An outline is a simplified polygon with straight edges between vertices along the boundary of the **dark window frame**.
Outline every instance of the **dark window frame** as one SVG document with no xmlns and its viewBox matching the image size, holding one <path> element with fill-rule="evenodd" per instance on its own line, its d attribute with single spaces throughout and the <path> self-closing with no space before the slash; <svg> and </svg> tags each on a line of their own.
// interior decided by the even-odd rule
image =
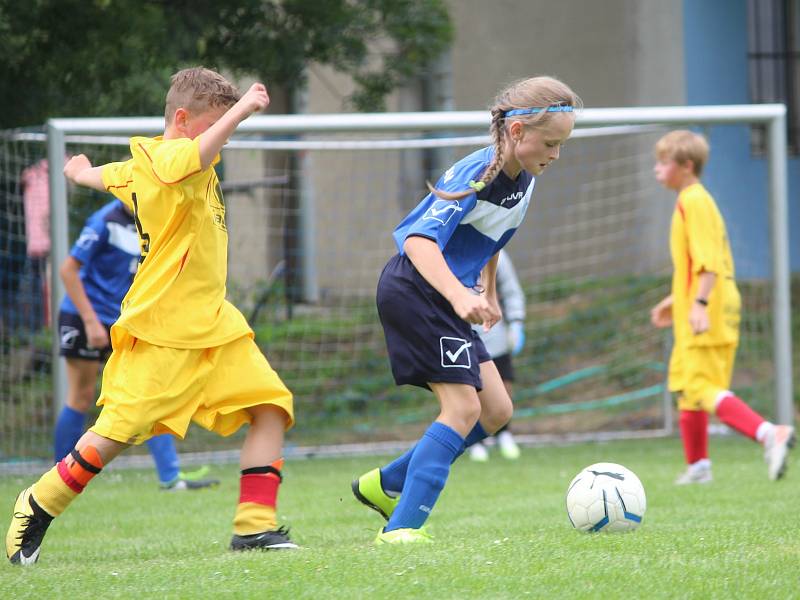
<svg viewBox="0 0 800 600">
<path fill-rule="evenodd" d="M 748 64 L 748 81 L 750 101 L 754 103 L 784 103 L 787 107 L 787 141 L 790 154 L 800 154 L 800 0 L 747 0 Z M 753 126 L 750 146 L 755 154 L 764 155 L 766 150 L 766 131 L 764 126 Z"/>
</svg>

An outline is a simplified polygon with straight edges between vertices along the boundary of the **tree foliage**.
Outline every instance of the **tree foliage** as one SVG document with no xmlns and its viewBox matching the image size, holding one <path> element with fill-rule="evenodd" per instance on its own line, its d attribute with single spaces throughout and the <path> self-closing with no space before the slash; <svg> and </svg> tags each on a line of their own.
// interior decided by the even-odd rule
<svg viewBox="0 0 800 600">
<path fill-rule="evenodd" d="M 430 61 L 446 48 L 453 33 L 443 0 L 197 0 L 0 0 L 0 117 L 0 128 L 42 124 L 49 117 L 159 114 L 170 75 L 181 67 L 199 64 L 231 72 L 234 76 L 253 76 L 291 91 L 303 82 L 305 66 L 314 61 L 350 75 L 358 86 L 350 100 L 358 110 L 382 110 L 385 95 L 403 81 L 422 72 Z"/>
</svg>

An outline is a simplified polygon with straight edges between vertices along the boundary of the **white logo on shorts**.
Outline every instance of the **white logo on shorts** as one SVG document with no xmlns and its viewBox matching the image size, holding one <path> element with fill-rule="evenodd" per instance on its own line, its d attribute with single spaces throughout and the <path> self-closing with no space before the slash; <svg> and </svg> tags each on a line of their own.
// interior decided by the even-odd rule
<svg viewBox="0 0 800 600">
<path fill-rule="evenodd" d="M 473 344 L 464 339 L 444 336 L 440 338 L 441 366 L 447 368 L 463 368 L 467 369 L 471 368 L 471 359 L 468 350 Z"/>
<path fill-rule="evenodd" d="M 74 347 L 76 341 L 80 334 L 80 332 L 77 328 L 69 326 L 61 326 L 60 331 L 61 347 L 65 349 L 70 349 Z"/>
</svg>

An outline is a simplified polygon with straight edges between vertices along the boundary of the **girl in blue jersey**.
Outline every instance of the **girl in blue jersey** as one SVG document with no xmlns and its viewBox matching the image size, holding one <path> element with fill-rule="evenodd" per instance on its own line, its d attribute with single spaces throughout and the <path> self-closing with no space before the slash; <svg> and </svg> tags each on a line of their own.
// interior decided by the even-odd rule
<svg viewBox="0 0 800 600">
<path fill-rule="evenodd" d="M 109 332 L 111 326 L 119 317 L 121 303 L 132 283 L 138 264 L 140 249 L 133 216 L 121 201 L 113 199 L 89 217 L 60 270 L 67 292 L 60 307 L 58 320 L 61 356 L 66 359 L 67 396 L 56 423 L 54 434 L 54 455 L 56 463 L 70 453 L 84 432 L 87 413 L 96 398 L 96 380 L 101 368 L 111 351 Z M 201 479 L 207 468 L 189 474 L 181 473 L 178 455 L 172 435 L 164 434 L 147 440 L 148 447 L 155 461 L 161 488 L 169 490 L 205 488 L 218 484 L 217 480 Z"/>
<path fill-rule="evenodd" d="M 487 332 L 501 317 L 495 286 L 497 255 L 522 222 L 530 202 L 536 177 L 558 158 L 561 146 L 571 134 L 580 99 L 567 85 L 552 77 L 536 77 L 518 81 L 499 94 L 491 108 L 493 145 L 470 154 L 448 169 L 432 190 L 393 231 L 398 253 L 386 265 L 378 282 L 377 303 L 395 382 L 430 388 L 438 399 L 441 412 L 414 447 L 383 468 L 371 470 L 351 483 L 355 497 L 388 520 L 378 534 L 376 543 L 397 543 L 430 541 L 423 526 L 448 478 L 450 465 L 467 447 L 501 428 L 512 416 L 512 403 L 495 366 L 471 324 L 481 324 Z"/>
</svg>

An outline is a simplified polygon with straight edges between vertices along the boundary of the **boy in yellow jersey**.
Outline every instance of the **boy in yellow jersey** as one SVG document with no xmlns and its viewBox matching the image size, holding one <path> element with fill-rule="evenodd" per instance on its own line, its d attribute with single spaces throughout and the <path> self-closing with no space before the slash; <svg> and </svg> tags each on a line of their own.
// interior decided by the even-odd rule
<svg viewBox="0 0 800 600">
<path fill-rule="evenodd" d="M 241 453 L 240 497 L 234 520 L 232 550 L 296 548 L 286 529 L 277 525 L 275 507 L 281 477 L 283 434 L 294 422 L 292 396 L 253 341 L 253 333 L 242 314 L 226 300 L 227 237 L 224 204 L 214 167 L 224 144 L 244 118 L 269 106 L 267 88 L 256 82 L 243 96 L 217 72 L 193 67 L 174 74 L 166 100 L 164 135 L 156 138 L 133 137 L 130 143 L 132 160 L 93 167 L 83 154 L 69 159 L 63 173 L 74 183 L 112 193 L 133 211 L 141 247 L 140 264 L 111 335 L 113 352 L 104 371 L 99 405 L 103 407 L 95 425 L 82 436 L 71 453 L 18 496 L 6 541 L 7 556 L 13 564 L 36 563 L 46 529 L 103 467 L 131 444 L 140 444 L 152 436 L 167 433 L 183 438 L 191 420 L 222 435 L 229 435 L 245 424 L 250 424 Z"/>
<path fill-rule="evenodd" d="M 735 281 L 734 266 L 724 221 L 713 198 L 702 185 L 699 179 L 710 152 L 704 136 L 685 130 L 677 130 L 664 135 L 655 145 L 656 163 L 654 170 L 656 178 L 663 186 L 678 193 L 670 234 L 670 249 L 674 268 L 671 293 L 651 310 L 651 322 L 657 327 L 673 326 L 674 344 L 669 367 L 669 390 L 678 393 L 679 425 L 688 468 L 677 480 L 677 484 L 706 483 L 712 481 L 711 463 L 708 457 L 708 414 L 713 413 L 725 424 L 764 445 L 769 478 L 776 481 L 785 473 L 788 450 L 795 444 L 795 427 L 771 424 L 754 411 L 729 389 L 739 337 L 740 297 Z"/>
</svg>

